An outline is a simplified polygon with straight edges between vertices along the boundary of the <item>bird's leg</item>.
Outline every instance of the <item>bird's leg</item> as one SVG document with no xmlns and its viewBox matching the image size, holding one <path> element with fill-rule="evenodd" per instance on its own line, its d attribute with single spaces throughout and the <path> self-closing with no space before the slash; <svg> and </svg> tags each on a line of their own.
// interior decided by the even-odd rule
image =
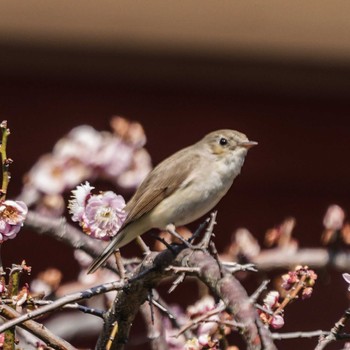
<svg viewBox="0 0 350 350">
<path fill-rule="evenodd" d="M 117 267 L 119 271 L 120 277 L 122 279 L 126 279 L 126 273 L 123 262 L 121 254 L 119 249 L 116 249 L 114 253 L 115 258 Z"/>
<path fill-rule="evenodd" d="M 146 256 L 151 253 L 151 250 L 150 249 L 144 241 L 140 236 L 137 236 L 136 239 L 136 241 L 139 246 L 143 252 L 144 255 Z"/>
<path fill-rule="evenodd" d="M 158 236 L 157 234 L 153 233 L 151 233 L 152 238 L 153 237 L 160 242 L 168 249 L 174 254 L 175 254 L 175 250 L 174 247 L 163 238 Z"/>
<path fill-rule="evenodd" d="M 189 248 L 192 249 L 196 249 L 196 247 L 194 246 L 186 240 L 176 231 L 175 226 L 174 224 L 168 224 L 166 227 L 167 232 L 168 232 L 172 235 L 178 239 L 185 245 Z"/>
</svg>

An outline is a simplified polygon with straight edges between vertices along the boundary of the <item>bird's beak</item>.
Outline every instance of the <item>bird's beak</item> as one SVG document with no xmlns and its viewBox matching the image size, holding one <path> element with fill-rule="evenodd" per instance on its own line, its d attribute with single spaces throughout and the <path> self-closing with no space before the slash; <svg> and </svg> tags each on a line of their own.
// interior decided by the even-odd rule
<svg viewBox="0 0 350 350">
<path fill-rule="evenodd" d="M 247 149 L 249 149 L 257 145 L 258 145 L 258 143 L 254 141 L 244 141 L 242 142 L 238 145 Z"/>
</svg>

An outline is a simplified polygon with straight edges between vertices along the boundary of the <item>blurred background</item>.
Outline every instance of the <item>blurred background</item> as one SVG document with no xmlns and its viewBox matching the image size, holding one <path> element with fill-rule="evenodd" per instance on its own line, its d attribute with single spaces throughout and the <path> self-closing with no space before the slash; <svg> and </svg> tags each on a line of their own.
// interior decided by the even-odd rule
<svg viewBox="0 0 350 350">
<path fill-rule="evenodd" d="M 294 216 L 297 221 L 295 235 L 301 246 L 319 246 L 323 216 L 329 204 L 336 203 L 350 210 L 350 165 L 349 161 L 350 135 L 350 3 L 345 1 L 227 1 L 213 2 L 208 0 L 172 2 L 157 0 L 140 1 L 114 0 L 91 1 L 45 0 L 22 1 L 0 2 L 0 117 L 8 120 L 11 131 L 8 153 L 13 160 L 10 197 L 20 193 L 22 178 L 41 154 L 49 152 L 57 140 L 76 125 L 89 124 L 99 130 L 108 130 L 110 117 L 120 115 L 140 122 L 145 129 L 148 140 L 146 146 L 156 164 L 175 151 L 196 141 L 209 131 L 221 128 L 232 128 L 245 132 L 251 140 L 259 141 L 259 146 L 250 151 L 241 175 L 230 192 L 218 206 L 217 245 L 222 251 L 232 231 L 244 225 L 261 241 L 266 229 L 280 223 L 286 216 Z M 329 329 L 347 305 L 345 287 L 338 272 L 321 279 L 314 298 L 302 305 L 288 308 L 285 331 L 298 330 Z M 3 248 L 4 262 L 8 264 L 25 258 L 35 271 L 53 265 L 63 270 L 67 281 L 75 279 L 77 266 L 69 250 L 48 238 L 26 232 Z M 298 340 L 290 348 L 308 342 Z"/>
</svg>

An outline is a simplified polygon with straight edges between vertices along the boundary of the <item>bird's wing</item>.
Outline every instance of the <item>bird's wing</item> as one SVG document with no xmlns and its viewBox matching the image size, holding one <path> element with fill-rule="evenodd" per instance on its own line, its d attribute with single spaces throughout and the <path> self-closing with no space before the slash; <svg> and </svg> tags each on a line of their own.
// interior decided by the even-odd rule
<svg viewBox="0 0 350 350">
<path fill-rule="evenodd" d="M 188 177 L 191 172 L 197 165 L 200 159 L 199 155 L 192 155 L 190 160 L 188 156 L 187 149 L 183 149 L 164 161 L 150 173 L 138 189 L 126 206 L 125 210 L 128 214 L 122 228 L 139 218 L 159 204 L 163 199 L 171 195 Z"/>
<path fill-rule="evenodd" d="M 172 194 L 189 176 L 192 170 L 197 167 L 201 158 L 198 154 L 188 153 L 188 148 L 175 153 L 172 157 L 166 159 L 149 174 L 140 186 L 125 208 L 128 215 L 124 223 L 119 232 L 113 239 L 98 258 L 91 264 L 88 273 L 92 273 L 98 269 L 120 245 L 127 232 L 122 230 L 128 225 L 150 211 L 164 199 Z"/>
</svg>

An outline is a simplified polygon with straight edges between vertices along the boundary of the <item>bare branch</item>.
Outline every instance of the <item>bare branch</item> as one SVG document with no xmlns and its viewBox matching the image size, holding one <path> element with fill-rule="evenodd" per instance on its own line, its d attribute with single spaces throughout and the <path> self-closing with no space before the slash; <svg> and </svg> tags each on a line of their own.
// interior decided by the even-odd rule
<svg viewBox="0 0 350 350">
<path fill-rule="evenodd" d="M 315 349 L 316 350 L 322 350 L 328 345 L 332 342 L 340 339 L 344 339 L 344 338 L 341 333 L 349 319 L 350 319 L 350 308 L 345 311 L 343 315 L 335 324 L 328 335 L 326 336 L 321 335 L 318 344 Z"/>
<path fill-rule="evenodd" d="M 49 346 L 54 349 L 65 350 L 75 350 L 77 349 L 63 339 L 57 336 L 52 333 L 43 325 L 31 320 L 28 320 L 19 325 L 19 326 L 24 329 L 33 334 L 44 342 Z M 16 311 L 9 306 L 5 305 L 0 305 L 0 312 L 1 316 L 7 319 L 12 320 L 17 320 L 22 315 Z"/>
<path fill-rule="evenodd" d="M 35 318 L 42 315 L 53 311 L 61 308 L 65 305 L 70 303 L 79 301 L 84 299 L 88 299 L 94 296 L 114 290 L 119 290 L 125 286 L 124 282 L 117 281 L 103 284 L 80 292 L 69 294 L 55 301 L 48 305 L 43 306 L 40 308 L 22 315 L 17 318 L 7 322 L 0 326 L 0 334 L 6 330 L 24 322 Z"/>
<path fill-rule="evenodd" d="M 317 331 L 299 332 L 277 333 L 271 333 L 272 338 L 276 340 L 290 339 L 301 338 L 309 338 L 322 336 L 326 336 L 330 334 L 330 332 L 319 330 L 315 330 Z"/>
</svg>

